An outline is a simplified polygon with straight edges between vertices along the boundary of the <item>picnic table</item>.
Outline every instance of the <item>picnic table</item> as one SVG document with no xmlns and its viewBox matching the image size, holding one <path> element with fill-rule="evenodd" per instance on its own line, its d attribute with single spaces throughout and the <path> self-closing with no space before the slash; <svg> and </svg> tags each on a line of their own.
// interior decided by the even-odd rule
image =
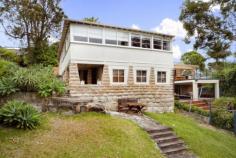
<svg viewBox="0 0 236 158">
<path fill-rule="evenodd" d="M 118 99 L 118 111 L 120 112 L 124 112 L 128 113 L 129 112 L 141 113 L 143 108 L 145 107 L 145 104 L 138 102 L 138 99 L 132 98 L 121 98 L 123 99 Z"/>
<path fill-rule="evenodd" d="M 143 108 L 146 106 L 142 103 L 128 102 L 127 104 L 128 108 L 128 111 L 133 111 L 139 113 L 141 113 Z"/>
</svg>

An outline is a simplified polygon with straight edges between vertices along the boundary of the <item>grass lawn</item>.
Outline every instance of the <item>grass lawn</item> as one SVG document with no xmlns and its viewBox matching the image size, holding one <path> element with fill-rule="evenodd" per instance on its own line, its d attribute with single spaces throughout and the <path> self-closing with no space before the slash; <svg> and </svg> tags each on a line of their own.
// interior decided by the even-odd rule
<svg viewBox="0 0 236 158">
<path fill-rule="evenodd" d="M 192 151 L 202 158 L 236 158 L 236 137 L 233 135 L 227 132 L 202 124 L 199 123 L 195 120 L 189 117 L 179 113 L 160 114 L 148 113 L 146 114 L 161 123 L 165 125 L 167 125 L 173 128 L 177 135 L 183 138 L 183 139 Z"/>
<path fill-rule="evenodd" d="M 107 115 L 103 114 L 89 113 L 81 114 L 74 116 L 65 116 L 53 114 L 45 114 L 43 115 L 45 119 L 43 125 L 37 129 L 32 131 L 27 131 L 0 127 L 0 158 L 54 158 L 128 158 L 153 158 L 162 157 L 160 153 L 156 148 L 154 143 L 144 131 L 131 121 L 125 120 Z"/>
</svg>

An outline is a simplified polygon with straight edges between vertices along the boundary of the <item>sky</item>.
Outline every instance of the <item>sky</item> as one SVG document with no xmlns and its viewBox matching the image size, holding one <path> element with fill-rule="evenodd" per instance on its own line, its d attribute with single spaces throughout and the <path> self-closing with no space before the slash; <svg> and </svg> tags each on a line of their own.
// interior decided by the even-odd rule
<svg viewBox="0 0 236 158">
<path fill-rule="evenodd" d="M 173 51 L 174 61 L 178 62 L 182 53 L 192 50 L 192 44 L 186 44 L 182 41 L 186 34 L 186 32 L 183 28 L 182 23 L 178 19 L 183 1 L 181 0 L 62 0 L 61 6 L 67 16 L 71 19 L 79 20 L 84 18 L 93 16 L 99 18 L 100 23 L 124 27 L 128 27 L 150 31 L 155 31 L 168 34 L 175 35 L 175 38 L 173 44 Z M 20 43 L 10 38 L 4 34 L 3 27 L 2 29 L 0 25 L 0 46 L 7 47 L 20 47 Z"/>
</svg>

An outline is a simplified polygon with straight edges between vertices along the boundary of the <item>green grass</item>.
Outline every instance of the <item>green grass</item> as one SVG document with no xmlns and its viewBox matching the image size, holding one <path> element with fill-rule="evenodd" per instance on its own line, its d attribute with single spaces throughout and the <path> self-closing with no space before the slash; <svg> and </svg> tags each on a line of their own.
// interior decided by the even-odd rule
<svg viewBox="0 0 236 158">
<path fill-rule="evenodd" d="M 133 122 L 103 114 L 89 113 L 81 114 L 74 116 L 65 116 L 54 114 L 43 114 L 45 119 L 42 126 L 35 130 L 31 131 L 27 131 L 0 127 L 0 158 L 49 158 L 47 157 L 54 158 L 153 158 L 162 157 L 160 153 L 156 148 L 154 143 L 144 131 L 135 124 Z"/>
<path fill-rule="evenodd" d="M 172 127 L 178 136 L 182 137 L 185 142 L 192 151 L 197 155 L 202 158 L 235 158 L 236 156 L 236 137 L 232 134 L 219 129 L 214 128 L 214 127 L 198 123 L 197 121 L 189 117 L 179 113 L 160 114 L 148 113 L 146 114 L 161 123 L 168 126 Z"/>
</svg>

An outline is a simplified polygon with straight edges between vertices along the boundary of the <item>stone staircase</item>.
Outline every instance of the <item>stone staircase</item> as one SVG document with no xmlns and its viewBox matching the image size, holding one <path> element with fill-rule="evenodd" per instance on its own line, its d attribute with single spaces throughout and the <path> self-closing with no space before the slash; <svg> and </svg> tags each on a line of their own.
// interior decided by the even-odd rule
<svg viewBox="0 0 236 158">
<path fill-rule="evenodd" d="M 155 142 L 159 148 L 160 150 L 166 157 L 171 158 L 196 158 L 196 156 L 190 151 L 188 149 L 185 144 L 181 139 L 182 138 L 177 137 L 172 128 L 165 126 L 162 125 L 158 123 L 152 119 L 146 116 L 135 115 L 131 115 L 123 113 L 115 112 L 106 112 L 109 114 L 134 121 L 135 122 L 142 128 L 146 131 Z"/>
<path fill-rule="evenodd" d="M 161 150 L 163 154 L 167 155 L 167 157 L 175 157 L 178 155 L 182 155 L 187 149 L 184 143 L 180 138 L 175 135 L 171 128 L 167 127 L 162 128 L 149 130 L 147 130 L 147 131 L 151 137 L 156 142 L 158 146 Z"/>
</svg>

